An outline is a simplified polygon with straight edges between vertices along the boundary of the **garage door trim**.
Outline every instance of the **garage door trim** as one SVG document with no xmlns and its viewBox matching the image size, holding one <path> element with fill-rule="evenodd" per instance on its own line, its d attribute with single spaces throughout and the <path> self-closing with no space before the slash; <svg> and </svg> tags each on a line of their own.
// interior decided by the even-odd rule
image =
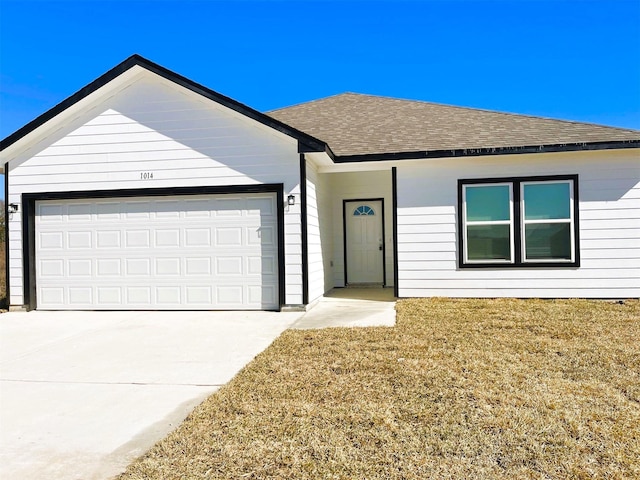
<svg viewBox="0 0 640 480">
<path fill-rule="evenodd" d="M 29 193 L 22 194 L 23 269 L 24 275 L 24 283 L 23 290 L 25 307 L 29 310 L 35 309 L 37 305 L 36 291 L 35 250 L 35 220 L 36 212 L 35 205 L 37 201 L 50 200 L 93 199 L 136 197 L 202 195 L 269 193 L 275 193 L 277 209 L 278 301 L 280 309 L 285 304 L 284 229 L 284 184 L 279 184 L 269 184 L 226 186 L 184 187 L 107 190 L 51 192 Z"/>
</svg>

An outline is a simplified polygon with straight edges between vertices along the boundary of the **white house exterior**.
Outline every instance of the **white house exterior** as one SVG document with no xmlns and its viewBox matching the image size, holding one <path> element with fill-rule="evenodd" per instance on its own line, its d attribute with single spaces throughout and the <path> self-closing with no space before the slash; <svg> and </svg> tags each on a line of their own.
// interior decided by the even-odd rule
<svg viewBox="0 0 640 480">
<path fill-rule="evenodd" d="M 332 288 L 356 284 L 376 284 L 395 289 L 396 296 L 640 298 L 640 132 L 613 128 L 349 94 L 264 114 L 210 90 L 136 55 L 1 142 L 5 178 L 8 298 L 11 308 L 66 309 L 277 309 L 307 306 Z"/>
</svg>

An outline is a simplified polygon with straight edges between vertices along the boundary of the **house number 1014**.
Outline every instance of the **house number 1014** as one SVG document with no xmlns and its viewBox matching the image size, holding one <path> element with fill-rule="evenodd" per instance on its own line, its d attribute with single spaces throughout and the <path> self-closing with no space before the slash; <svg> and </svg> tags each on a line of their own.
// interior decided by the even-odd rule
<svg viewBox="0 0 640 480">
<path fill-rule="evenodd" d="M 148 180 L 153 179 L 153 172 L 140 172 L 140 180 Z"/>
</svg>

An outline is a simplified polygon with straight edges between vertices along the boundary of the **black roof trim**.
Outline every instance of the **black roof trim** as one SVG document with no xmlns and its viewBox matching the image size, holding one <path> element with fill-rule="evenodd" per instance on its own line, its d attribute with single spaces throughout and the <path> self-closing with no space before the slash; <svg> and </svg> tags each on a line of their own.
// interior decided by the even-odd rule
<svg viewBox="0 0 640 480">
<path fill-rule="evenodd" d="M 306 152 L 326 152 L 333 160 L 334 154 L 326 143 L 254 109 L 210 89 L 144 58 L 138 54 L 134 54 L 95 80 L 21 128 L 0 141 L 0 151 L 5 149 L 76 103 L 105 85 L 136 65 L 140 66 L 162 77 L 248 117 L 278 131 L 299 140 L 299 150 Z"/>
<path fill-rule="evenodd" d="M 334 158 L 335 163 L 348 163 L 378 161 L 410 160 L 461 157 L 542 153 L 599 150 L 619 149 L 640 148 L 640 140 L 623 140 L 619 141 L 591 142 L 530 146 L 460 149 L 402 152 L 378 154 L 345 155 Z"/>
</svg>

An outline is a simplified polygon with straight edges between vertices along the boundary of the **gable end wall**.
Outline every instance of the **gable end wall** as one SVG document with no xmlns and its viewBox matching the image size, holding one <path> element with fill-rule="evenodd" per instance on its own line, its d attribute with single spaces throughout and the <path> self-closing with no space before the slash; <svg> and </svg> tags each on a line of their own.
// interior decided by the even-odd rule
<svg viewBox="0 0 640 480">
<path fill-rule="evenodd" d="M 114 96 L 106 99 L 61 127 L 48 137 L 10 160 L 7 203 L 21 204 L 23 193 L 110 190 L 128 189 L 273 184 L 284 184 L 284 197 L 291 193 L 299 195 L 299 157 L 295 140 L 156 76 L 149 74 L 137 78 L 135 82 Z M 302 304 L 300 210 L 299 203 L 285 210 L 285 266 L 286 304 Z M 10 305 L 23 305 L 22 215 L 20 211 L 8 216 Z M 143 179 L 144 173 L 153 173 L 153 179 Z"/>
</svg>

